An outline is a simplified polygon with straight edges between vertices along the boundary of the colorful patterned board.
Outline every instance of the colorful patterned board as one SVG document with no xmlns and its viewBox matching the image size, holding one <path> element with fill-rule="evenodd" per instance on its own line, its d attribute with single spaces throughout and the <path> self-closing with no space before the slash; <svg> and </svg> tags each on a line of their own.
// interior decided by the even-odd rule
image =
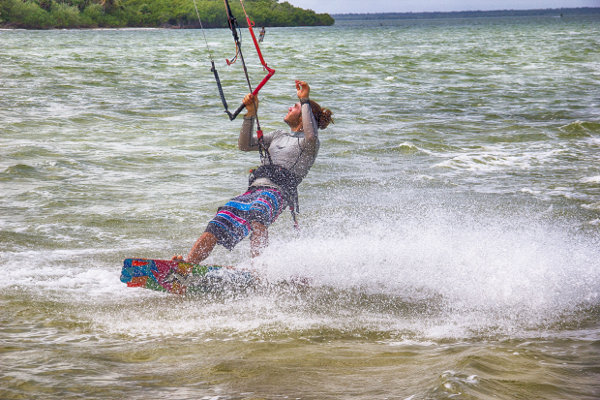
<svg viewBox="0 0 600 400">
<path fill-rule="evenodd" d="M 228 289 L 244 289 L 258 284 L 258 277 L 250 271 L 215 265 L 197 265 L 179 261 L 131 258 L 124 261 L 120 280 L 129 287 L 142 287 L 154 290 L 178 294 L 186 294 L 218 292 Z"/>
</svg>

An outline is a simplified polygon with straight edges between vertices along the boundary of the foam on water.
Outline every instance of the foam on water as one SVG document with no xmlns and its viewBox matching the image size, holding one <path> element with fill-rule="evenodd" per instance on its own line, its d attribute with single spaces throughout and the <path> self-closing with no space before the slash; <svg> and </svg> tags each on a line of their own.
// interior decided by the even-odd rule
<svg viewBox="0 0 600 400">
<path fill-rule="evenodd" d="M 600 183 L 600 175 L 597 176 L 587 177 L 581 179 L 580 182 L 585 183 L 593 184 L 597 184 Z"/>
<path fill-rule="evenodd" d="M 270 332 L 302 331 L 327 328 L 341 331 L 374 332 L 420 338 L 467 337 L 474 335 L 500 335 L 522 336 L 560 324 L 569 324 L 581 310 L 597 307 L 600 301 L 600 260 L 597 237 L 566 230 L 562 226 L 517 215 L 510 219 L 484 215 L 466 216 L 443 209 L 432 209 L 418 215 L 409 212 L 395 213 L 394 218 L 354 216 L 338 212 L 305 227 L 299 238 L 287 233 L 272 237 L 272 245 L 251 265 L 275 286 L 249 293 L 233 293 L 203 298 L 181 298 L 140 289 L 127 288 L 118 281 L 119 261 L 110 250 L 100 249 L 28 251 L 3 255 L 2 263 L 7 267 L 1 285 L 5 289 L 24 290 L 44 298 L 71 304 L 104 331 L 135 335 L 229 334 L 253 337 Z M 309 287 L 300 289 L 275 284 L 297 276 L 309 279 Z M 248 266 L 244 248 L 231 260 L 242 266 Z"/>
<path fill-rule="evenodd" d="M 370 292 L 380 292 L 409 299 L 433 300 L 440 295 L 445 307 L 459 314 L 476 312 L 485 314 L 483 324 L 495 325 L 498 315 L 532 326 L 563 312 L 571 312 L 582 306 L 596 305 L 600 291 L 600 273 L 597 240 L 566 232 L 563 228 L 529 220 L 511 221 L 485 218 L 468 221 L 458 221 L 450 215 L 431 215 L 426 218 L 403 219 L 401 223 L 386 221 L 370 221 L 352 232 L 333 235 L 325 229 L 298 243 L 279 243 L 271 248 L 264 262 L 271 273 L 307 274 L 321 284 L 344 288 L 361 287 Z"/>
</svg>

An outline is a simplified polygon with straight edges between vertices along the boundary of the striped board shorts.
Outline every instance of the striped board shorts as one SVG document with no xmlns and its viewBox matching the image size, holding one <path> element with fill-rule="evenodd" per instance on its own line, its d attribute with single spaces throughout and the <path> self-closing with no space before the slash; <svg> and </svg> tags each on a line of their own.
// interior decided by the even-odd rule
<svg viewBox="0 0 600 400">
<path fill-rule="evenodd" d="M 213 234 L 217 239 L 217 243 L 231 250 L 251 232 L 251 223 L 256 221 L 267 227 L 273 223 L 281 213 L 286 205 L 282 195 L 280 191 L 274 188 L 266 187 L 251 187 L 247 192 L 232 199 L 223 206 L 219 208 L 217 213 L 213 219 L 209 222 L 205 231 Z"/>
</svg>

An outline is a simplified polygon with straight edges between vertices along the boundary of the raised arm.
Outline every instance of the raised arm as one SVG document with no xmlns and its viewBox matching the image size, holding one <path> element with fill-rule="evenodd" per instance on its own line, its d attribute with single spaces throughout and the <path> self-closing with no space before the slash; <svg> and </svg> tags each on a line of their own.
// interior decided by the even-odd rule
<svg viewBox="0 0 600 400">
<path fill-rule="evenodd" d="M 302 126 L 305 136 L 305 140 L 309 143 L 314 143 L 318 136 L 318 125 L 312 111 L 309 98 L 310 88 L 307 82 L 296 80 L 296 84 L 297 94 L 301 104 L 302 116 Z"/>
</svg>

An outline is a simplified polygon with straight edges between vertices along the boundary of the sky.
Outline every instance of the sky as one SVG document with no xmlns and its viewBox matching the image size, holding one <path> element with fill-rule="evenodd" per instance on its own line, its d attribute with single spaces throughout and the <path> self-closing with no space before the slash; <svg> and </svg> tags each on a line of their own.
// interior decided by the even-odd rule
<svg viewBox="0 0 600 400">
<path fill-rule="evenodd" d="M 388 12 L 413 12 L 446 11 L 491 10 L 514 9 L 537 9 L 583 7 L 600 7 L 600 0 L 285 0 L 295 6 L 313 10 L 317 12 L 338 13 L 365 13 Z"/>
</svg>

